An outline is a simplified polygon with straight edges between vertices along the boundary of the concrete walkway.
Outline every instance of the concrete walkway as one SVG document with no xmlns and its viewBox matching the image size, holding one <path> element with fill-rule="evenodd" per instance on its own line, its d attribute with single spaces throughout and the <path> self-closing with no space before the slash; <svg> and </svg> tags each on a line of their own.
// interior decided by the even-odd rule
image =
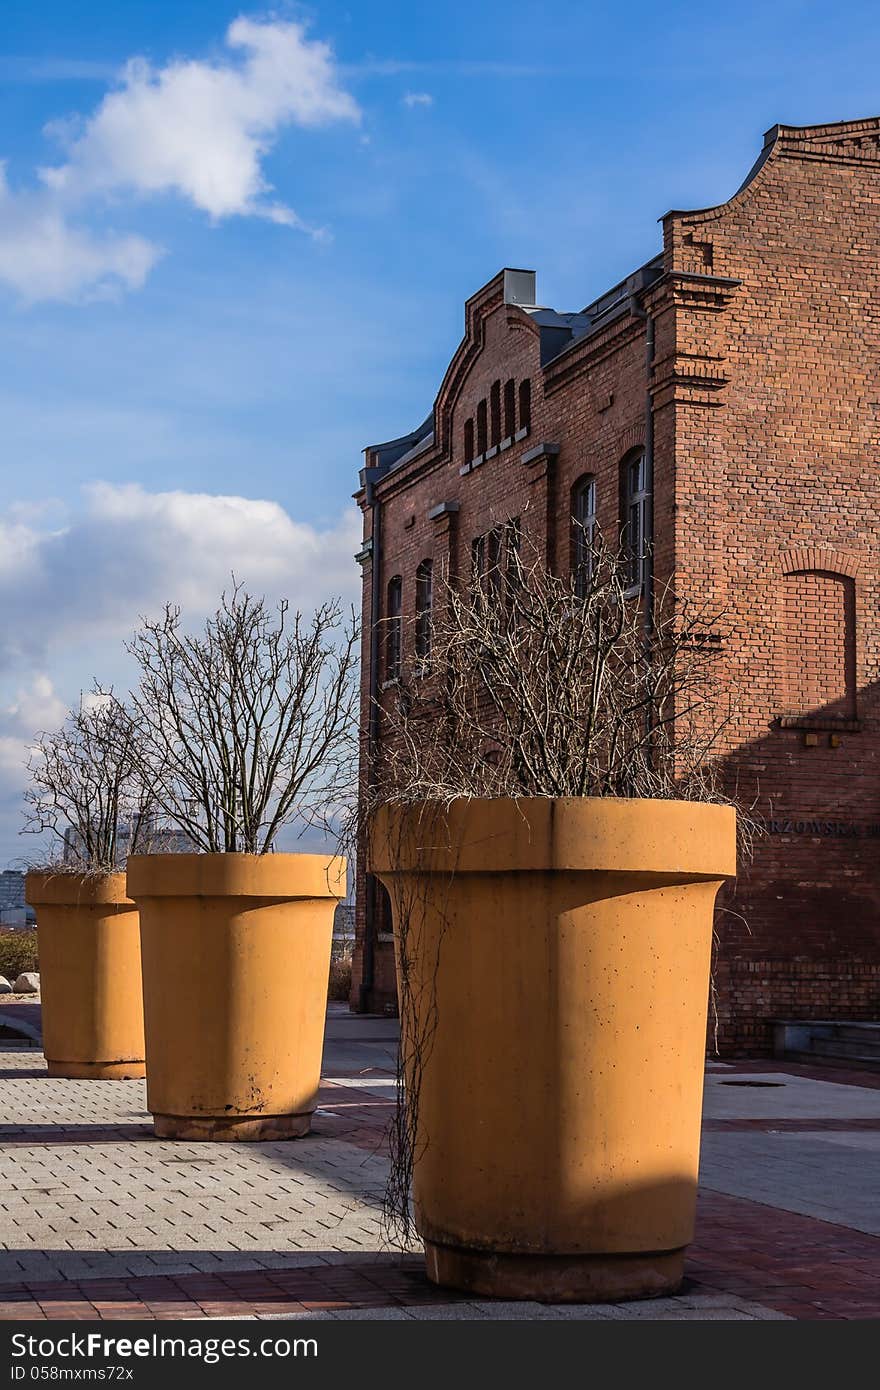
<svg viewBox="0 0 880 1390">
<path fill-rule="evenodd" d="M 427 1284 L 418 1253 L 389 1250 L 380 1217 L 387 1165 L 385 1130 L 394 1109 L 395 1021 L 351 1016 L 343 1006 L 330 1006 L 320 1103 L 312 1135 L 292 1143 L 212 1145 L 155 1140 L 151 1131 L 142 1082 L 59 1081 L 47 1077 L 41 1053 L 18 1046 L 0 1051 L 0 1315 L 7 1318 L 184 1317 L 671 1319 L 861 1318 L 880 1315 L 880 1214 L 876 1198 L 880 1160 L 880 1076 L 772 1064 L 710 1065 L 707 1075 L 700 1210 L 686 1286 L 677 1298 L 597 1307 L 499 1303 L 461 1298 Z"/>
</svg>

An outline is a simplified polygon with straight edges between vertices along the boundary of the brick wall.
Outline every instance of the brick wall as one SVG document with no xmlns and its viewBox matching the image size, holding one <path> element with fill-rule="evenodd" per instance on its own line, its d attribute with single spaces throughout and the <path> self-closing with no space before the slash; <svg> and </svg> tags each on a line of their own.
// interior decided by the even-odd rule
<svg viewBox="0 0 880 1390">
<path fill-rule="evenodd" d="M 599 523 L 607 536 L 618 530 L 620 462 L 646 442 L 646 400 L 650 395 L 654 448 L 654 563 L 660 579 L 674 571 L 681 594 L 725 608 L 731 632 L 719 659 L 719 685 L 734 707 L 723 750 L 730 784 L 768 825 L 718 914 L 718 1044 L 724 1053 L 767 1051 L 772 1017 L 879 1017 L 878 968 L 880 779 L 880 652 L 877 465 L 880 442 L 880 121 L 798 130 L 778 128 L 754 177 L 729 203 L 697 213 L 670 213 L 664 220 L 663 273 L 627 312 L 541 365 L 538 327 L 529 315 L 504 300 L 502 276 L 495 277 L 466 306 L 466 333 L 434 404 L 434 444 L 375 485 L 382 512 L 381 592 L 394 574 L 402 575 L 405 641 L 412 641 L 416 567 L 428 556 L 455 568 L 469 562 L 471 539 L 518 515 L 526 541 L 560 568 L 570 564 L 571 488 L 585 473 L 595 477 Z M 506 382 L 530 382 L 532 418 L 492 446 L 506 426 Z M 395 998 L 391 942 L 378 941 L 373 1008 Z M 489 457 L 468 469 L 466 421 L 478 433 L 483 400 Z M 358 891 L 359 953 L 365 928 L 363 882 Z M 370 558 L 365 563 L 365 616 L 369 627 Z M 653 355 L 647 363 L 646 314 L 653 326 Z"/>
<path fill-rule="evenodd" d="M 878 672 L 880 653 L 877 469 L 880 429 L 880 122 L 777 131 L 768 157 L 752 181 L 726 205 L 695 214 L 672 213 L 664 220 L 667 265 L 737 282 L 710 303 L 682 290 L 676 309 L 674 410 L 676 483 L 675 562 L 681 591 L 714 594 L 727 607 L 733 632 L 724 661 L 737 712 L 727 741 L 729 774 L 742 799 L 752 800 L 768 826 L 718 921 L 719 1040 L 722 1051 L 765 1052 L 770 1045 L 770 1018 L 880 1017 L 880 879 L 875 828 L 880 819 Z M 710 374 L 719 382 L 712 391 L 700 390 L 699 374 Z"/>
</svg>

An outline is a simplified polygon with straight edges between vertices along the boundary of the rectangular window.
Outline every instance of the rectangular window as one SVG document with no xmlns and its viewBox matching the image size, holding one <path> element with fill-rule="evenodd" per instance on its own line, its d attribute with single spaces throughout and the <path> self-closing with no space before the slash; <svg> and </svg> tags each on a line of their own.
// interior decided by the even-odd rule
<svg viewBox="0 0 880 1390">
<path fill-rule="evenodd" d="M 463 433 L 463 442 L 464 462 L 468 463 L 474 458 L 474 425 L 473 418 L 469 418 L 465 421 Z"/>
<path fill-rule="evenodd" d="M 648 510 L 650 503 L 645 453 L 641 453 L 624 464 L 624 489 L 623 542 L 628 584 L 631 590 L 641 589 L 644 583 L 647 558 L 648 522 Z"/>
<path fill-rule="evenodd" d="M 481 536 L 474 538 L 471 544 L 471 566 L 473 591 L 482 593 L 492 602 L 493 608 L 500 608 L 503 603 L 508 603 L 514 586 L 520 582 L 521 525 L 519 517 L 515 517 Z"/>
<path fill-rule="evenodd" d="M 502 556 L 502 532 L 500 528 L 496 528 L 489 532 L 486 538 L 487 548 L 486 558 L 487 562 L 487 584 L 489 597 L 494 601 L 499 601 L 503 587 Z"/>
<path fill-rule="evenodd" d="M 471 582 L 474 595 L 482 588 L 485 569 L 485 536 L 478 536 L 473 539 L 471 545 Z"/>
<path fill-rule="evenodd" d="M 399 679 L 401 670 L 402 650 L 402 576 L 394 576 L 389 582 L 387 592 L 386 631 L 386 678 L 390 681 Z"/>
<path fill-rule="evenodd" d="M 596 530 L 596 484 L 593 476 L 585 476 L 575 484 L 572 491 L 573 563 L 573 573 L 575 593 L 581 599 L 586 598 L 592 579 Z"/>
<path fill-rule="evenodd" d="M 524 379 L 519 386 L 519 425 L 520 429 L 529 429 L 531 425 L 531 394 L 530 379 Z"/>
<path fill-rule="evenodd" d="M 512 439 L 516 430 L 516 387 L 513 379 L 508 379 L 504 388 L 504 436 Z"/>
<path fill-rule="evenodd" d="M 478 404 L 476 413 L 477 451 L 478 456 L 484 455 L 488 446 L 488 428 L 487 405 L 486 400 L 481 400 Z"/>
<path fill-rule="evenodd" d="M 492 446 L 497 446 L 501 439 L 501 381 L 495 381 L 492 385 L 490 391 L 490 441 Z"/>
<path fill-rule="evenodd" d="M 521 561 L 521 545 L 522 537 L 520 517 L 514 517 L 509 520 L 505 528 L 505 586 L 506 602 L 509 609 L 512 605 L 514 595 L 522 580 Z"/>
<path fill-rule="evenodd" d="M 416 629 L 415 634 L 416 654 L 424 663 L 429 660 L 431 652 L 432 624 L 432 560 L 426 559 L 419 564 L 416 573 Z"/>
</svg>

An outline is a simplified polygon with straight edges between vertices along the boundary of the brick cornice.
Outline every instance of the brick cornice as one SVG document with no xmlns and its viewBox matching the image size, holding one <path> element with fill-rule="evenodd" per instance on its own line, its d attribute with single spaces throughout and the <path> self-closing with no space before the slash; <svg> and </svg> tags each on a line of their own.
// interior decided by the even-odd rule
<svg viewBox="0 0 880 1390">
<path fill-rule="evenodd" d="M 782 574 L 788 574 L 806 571 L 821 571 L 838 574 L 855 579 L 859 576 L 860 563 L 857 558 L 829 548 L 815 546 L 792 548 L 782 553 L 781 558 Z"/>
</svg>

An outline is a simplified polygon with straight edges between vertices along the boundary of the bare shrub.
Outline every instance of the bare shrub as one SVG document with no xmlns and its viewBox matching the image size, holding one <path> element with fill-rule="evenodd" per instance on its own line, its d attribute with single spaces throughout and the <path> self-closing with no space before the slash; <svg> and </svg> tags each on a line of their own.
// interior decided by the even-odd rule
<svg viewBox="0 0 880 1390">
<path fill-rule="evenodd" d="M 203 852 L 269 853 L 281 828 L 294 821 L 322 821 L 353 780 L 358 692 L 357 667 L 357 625 L 353 611 L 347 620 L 338 601 L 325 602 L 308 620 L 282 600 L 275 612 L 236 583 L 198 635 L 183 631 L 180 608 L 169 604 L 157 621 L 146 621 L 127 648 L 140 668 L 140 684 L 131 697 L 134 715 L 145 734 L 140 746 L 142 774 L 153 788 L 159 811 Z"/>
<path fill-rule="evenodd" d="M 509 562 L 503 585 L 479 583 L 461 586 L 439 579 L 429 666 L 406 666 L 382 707 L 382 749 L 373 794 L 375 805 L 395 801 L 447 801 L 457 797 L 652 797 L 723 801 L 712 757 L 734 708 L 717 684 L 718 653 L 726 633 L 723 613 L 676 598 L 673 581 L 657 586 L 650 623 L 638 598 L 629 593 L 627 568 L 618 556 L 591 538 L 588 564 L 577 579 L 553 575 L 541 560 Z"/>
<path fill-rule="evenodd" d="M 95 685 L 88 695 L 81 696 L 79 707 L 70 711 L 62 728 L 54 733 L 39 733 L 28 762 L 31 784 L 24 795 L 26 809 L 23 833 L 52 833 L 57 841 L 56 851 L 40 859 L 38 864 L 69 872 L 110 873 L 121 870 L 128 854 L 146 847 L 153 824 L 153 802 L 148 783 L 144 781 L 140 770 L 143 759 L 142 730 L 112 690 Z"/>
<path fill-rule="evenodd" d="M 333 1001 L 347 1002 L 350 996 L 352 976 L 352 954 L 349 948 L 331 958 L 328 989 L 328 998 Z"/>
<path fill-rule="evenodd" d="M 390 850 L 390 861 L 413 864 L 413 834 L 429 856 L 431 845 L 444 844 L 456 861 L 443 809 L 457 798 L 604 797 L 681 799 L 736 804 L 719 771 L 724 733 L 735 712 L 733 701 L 719 680 L 719 653 L 730 638 L 723 611 L 679 598 L 673 581 L 655 584 L 650 610 L 630 586 L 630 565 L 595 534 L 583 534 L 577 575 L 557 577 L 538 556 L 523 557 L 520 543 L 509 547 L 505 567 L 462 584 L 441 573 L 435 581 L 434 605 L 427 658 L 402 663 L 398 679 L 379 697 L 380 744 L 364 799 L 359 835 L 366 844 L 381 807 L 413 806 L 413 815 Z M 401 1030 L 396 1112 L 391 1128 L 392 1165 L 384 1205 L 385 1229 L 393 1243 L 407 1245 L 414 1236 L 410 1199 L 413 1164 L 418 1155 L 420 1084 L 437 1026 L 436 978 L 444 930 L 444 878 L 392 872 L 387 882 L 394 909 Z M 737 808 L 741 852 L 748 854 L 756 825 L 747 808 Z M 431 914 L 442 923 L 429 959 L 420 926 L 426 919 L 428 892 Z"/>
</svg>

